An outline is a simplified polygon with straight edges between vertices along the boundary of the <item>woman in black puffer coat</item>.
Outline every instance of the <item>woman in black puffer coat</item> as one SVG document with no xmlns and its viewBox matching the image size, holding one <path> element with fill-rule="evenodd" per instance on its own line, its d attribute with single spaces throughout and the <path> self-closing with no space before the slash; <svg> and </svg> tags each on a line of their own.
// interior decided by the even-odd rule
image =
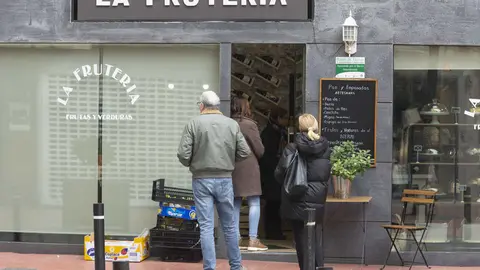
<svg viewBox="0 0 480 270">
<path fill-rule="evenodd" d="M 291 222 L 293 230 L 298 260 L 301 270 L 304 269 L 303 263 L 304 255 L 304 243 L 306 235 L 305 224 L 307 217 L 306 208 L 312 208 L 316 209 L 315 241 L 316 247 L 315 261 L 316 267 L 323 267 L 322 230 L 324 218 L 325 205 L 328 189 L 328 181 L 330 177 L 331 166 L 330 163 L 330 150 L 328 141 L 323 137 L 318 134 L 318 123 L 314 116 L 309 114 L 304 114 L 299 117 L 299 132 L 295 138 L 294 143 L 290 144 L 285 148 L 278 166 L 275 171 L 275 178 L 283 185 L 285 173 L 288 165 L 285 161 L 298 150 L 300 157 L 306 159 L 307 169 L 307 176 L 308 188 L 304 196 L 294 199 L 287 196 L 282 187 L 282 194 L 281 211 L 283 218 Z"/>
</svg>

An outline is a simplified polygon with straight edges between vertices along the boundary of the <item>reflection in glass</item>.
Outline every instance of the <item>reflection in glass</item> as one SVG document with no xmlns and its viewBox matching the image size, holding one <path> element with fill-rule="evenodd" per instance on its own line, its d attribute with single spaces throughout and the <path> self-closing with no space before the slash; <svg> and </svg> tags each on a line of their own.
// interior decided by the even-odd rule
<svg viewBox="0 0 480 270">
<path fill-rule="evenodd" d="M 476 127 L 480 122 L 480 118 L 470 100 L 480 98 L 480 48 L 454 47 L 395 46 L 394 96 L 394 154 L 392 214 L 402 213 L 400 199 L 403 188 L 438 190 L 437 202 L 432 224 L 427 231 L 426 241 L 428 251 L 443 250 L 470 250 L 480 247 L 480 148 L 480 132 Z M 425 217 L 425 209 L 418 207 L 408 209 L 406 223 L 421 225 Z M 473 116 L 463 112 L 473 112 Z"/>
</svg>

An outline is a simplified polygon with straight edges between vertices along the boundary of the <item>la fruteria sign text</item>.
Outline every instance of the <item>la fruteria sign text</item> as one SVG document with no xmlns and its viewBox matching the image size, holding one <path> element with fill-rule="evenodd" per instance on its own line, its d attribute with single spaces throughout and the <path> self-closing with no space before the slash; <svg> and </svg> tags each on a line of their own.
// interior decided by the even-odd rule
<svg viewBox="0 0 480 270">
<path fill-rule="evenodd" d="M 263 21 L 304 21 L 308 20 L 313 16 L 311 4 L 314 0 L 73 0 L 75 6 L 74 20 L 79 21 L 148 21 L 177 22 L 188 21 L 192 22 L 213 21 L 254 21 L 258 22 Z"/>
<path fill-rule="evenodd" d="M 287 6 L 287 0 L 225 0 L 208 0 L 208 5 L 211 6 L 219 5 L 228 6 L 274 6 L 278 4 L 283 6 Z M 193 7 L 197 6 L 200 2 L 200 0 L 145 0 L 145 6 L 153 6 L 155 2 L 161 4 L 165 6 L 182 6 Z M 130 6 L 130 0 L 96 0 L 96 6 Z"/>
</svg>

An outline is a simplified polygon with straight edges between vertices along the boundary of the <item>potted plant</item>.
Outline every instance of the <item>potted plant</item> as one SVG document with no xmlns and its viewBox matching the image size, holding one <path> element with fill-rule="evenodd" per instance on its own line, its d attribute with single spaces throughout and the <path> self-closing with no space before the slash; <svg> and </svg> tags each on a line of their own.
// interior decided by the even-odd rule
<svg viewBox="0 0 480 270">
<path fill-rule="evenodd" d="M 352 141 L 346 141 L 334 147 L 331 156 L 332 172 L 335 197 L 344 199 L 350 196 L 351 183 L 357 175 L 362 174 L 370 168 L 372 160 L 369 150 L 359 150 Z"/>
</svg>

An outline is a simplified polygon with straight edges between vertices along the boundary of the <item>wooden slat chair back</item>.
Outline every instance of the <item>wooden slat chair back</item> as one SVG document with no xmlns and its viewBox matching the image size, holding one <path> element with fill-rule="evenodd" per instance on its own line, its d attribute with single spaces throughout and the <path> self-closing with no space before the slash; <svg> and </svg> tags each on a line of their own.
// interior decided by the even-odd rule
<svg viewBox="0 0 480 270">
<path fill-rule="evenodd" d="M 419 252 L 427 268 L 430 268 L 420 246 L 424 245 L 423 240 L 428 227 L 433 218 L 437 191 L 429 190 L 420 190 L 404 189 L 401 200 L 403 205 L 400 224 L 395 224 L 381 225 L 386 230 L 391 242 L 390 250 L 388 248 L 388 254 L 382 269 L 384 269 L 388 262 L 389 256 L 390 258 L 392 248 L 396 251 L 397 255 L 400 259 L 402 267 L 405 263 L 395 243 L 397 240 L 401 240 L 405 241 L 412 240 L 416 243 L 416 250 L 409 269 L 413 267 L 417 255 Z M 419 226 L 416 224 L 405 224 L 405 220 L 408 206 L 410 204 L 414 206 L 418 205 L 422 205 L 426 206 L 426 210 L 425 225 Z M 399 233 L 402 231 L 408 232 L 412 239 L 398 239 Z M 415 232 L 421 232 L 421 236 L 418 240 Z"/>
</svg>

